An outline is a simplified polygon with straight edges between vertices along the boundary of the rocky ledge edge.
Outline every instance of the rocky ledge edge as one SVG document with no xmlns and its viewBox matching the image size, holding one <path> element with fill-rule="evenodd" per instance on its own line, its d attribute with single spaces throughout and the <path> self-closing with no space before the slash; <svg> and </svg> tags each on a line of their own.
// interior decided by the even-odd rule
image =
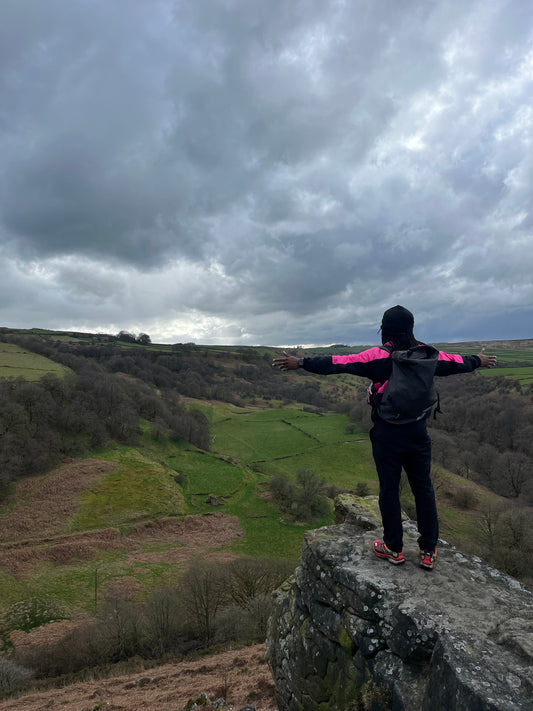
<svg viewBox="0 0 533 711">
<path fill-rule="evenodd" d="M 381 535 L 376 497 L 343 496 L 336 499 L 336 520 L 341 523 L 306 532 L 300 563 L 293 576 L 275 592 L 275 610 L 270 620 L 267 642 L 267 658 L 275 681 L 279 711 L 345 711 L 353 707 L 383 711 L 528 711 L 533 709 L 531 673 L 533 654 L 533 595 L 516 580 L 492 568 L 480 558 L 462 553 L 450 545 L 440 545 L 436 567 L 431 572 L 419 568 L 416 523 L 404 521 L 406 564 L 397 567 L 375 557 L 371 551 L 372 541 Z"/>
</svg>

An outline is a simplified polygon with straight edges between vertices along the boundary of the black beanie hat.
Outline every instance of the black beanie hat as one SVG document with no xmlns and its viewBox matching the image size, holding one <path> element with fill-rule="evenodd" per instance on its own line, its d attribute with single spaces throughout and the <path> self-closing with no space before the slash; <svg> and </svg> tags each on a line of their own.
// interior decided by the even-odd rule
<svg viewBox="0 0 533 711">
<path fill-rule="evenodd" d="M 385 311 L 382 318 L 381 329 L 386 331 L 395 333 L 404 332 L 412 332 L 414 325 L 414 316 L 410 311 L 402 306 L 398 305 Z"/>
</svg>

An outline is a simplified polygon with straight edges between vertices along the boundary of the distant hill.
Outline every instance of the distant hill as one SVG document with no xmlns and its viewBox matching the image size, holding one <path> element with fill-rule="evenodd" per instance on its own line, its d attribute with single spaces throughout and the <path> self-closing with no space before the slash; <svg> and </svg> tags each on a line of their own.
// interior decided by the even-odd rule
<svg viewBox="0 0 533 711">
<path fill-rule="evenodd" d="M 486 347 L 484 348 L 488 349 L 521 350 L 533 350 L 533 338 L 531 339 L 501 340 L 479 341 L 471 341 L 448 343 L 435 344 L 445 349 L 476 348 Z"/>
</svg>

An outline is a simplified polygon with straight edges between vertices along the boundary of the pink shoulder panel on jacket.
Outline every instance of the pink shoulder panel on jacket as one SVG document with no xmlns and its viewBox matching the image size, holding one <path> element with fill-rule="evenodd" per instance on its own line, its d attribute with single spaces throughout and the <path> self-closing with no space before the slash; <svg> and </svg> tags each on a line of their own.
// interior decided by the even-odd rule
<svg viewBox="0 0 533 711">
<path fill-rule="evenodd" d="M 439 355 L 438 360 L 441 361 L 450 361 L 458 363 L 464 363 L 463 357 L 461 355 L 457 354 L 450 354 L 443 352 L 439 351 Z"/>
<path fill-rule="evenodd" d="M 389 357 L 389 353 L 385 350 L 379 347 L 374 347 L 356 354 L 346 355 L 348 356 L 332 355 L 332 364 L 337 365 L 342 365 L 352 363 L 365 363 L 380 359 Z"/>
</svg>

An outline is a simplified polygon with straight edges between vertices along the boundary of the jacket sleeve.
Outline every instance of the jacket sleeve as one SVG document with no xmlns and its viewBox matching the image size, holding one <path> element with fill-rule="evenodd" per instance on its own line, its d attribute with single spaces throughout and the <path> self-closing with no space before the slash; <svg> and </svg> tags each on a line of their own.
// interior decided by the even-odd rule
<svg viewBox="0 0 533 711">
<path fill-rule="evenodd" d="M 346 355 L 320 356 L 305 358 L 303 360 L 303 368 L 310 372 L 327 375 L 332 374 L 347 373 L 373 379 L 376 371 L 376 364 L 381 361 L 389 359 L 389 352 L 379 347 L 374 347 L 356 354 Z"/>
<path fill-rule="evenodd" d="M 471 356 L 455 354 L 450 354 L 440 351 L 436 371 L 436 376 L 445 376 L 463 373 L 468 373 L 473 371 L 481 365 L 481 359 L 476 355 Z"/>
</svg>

